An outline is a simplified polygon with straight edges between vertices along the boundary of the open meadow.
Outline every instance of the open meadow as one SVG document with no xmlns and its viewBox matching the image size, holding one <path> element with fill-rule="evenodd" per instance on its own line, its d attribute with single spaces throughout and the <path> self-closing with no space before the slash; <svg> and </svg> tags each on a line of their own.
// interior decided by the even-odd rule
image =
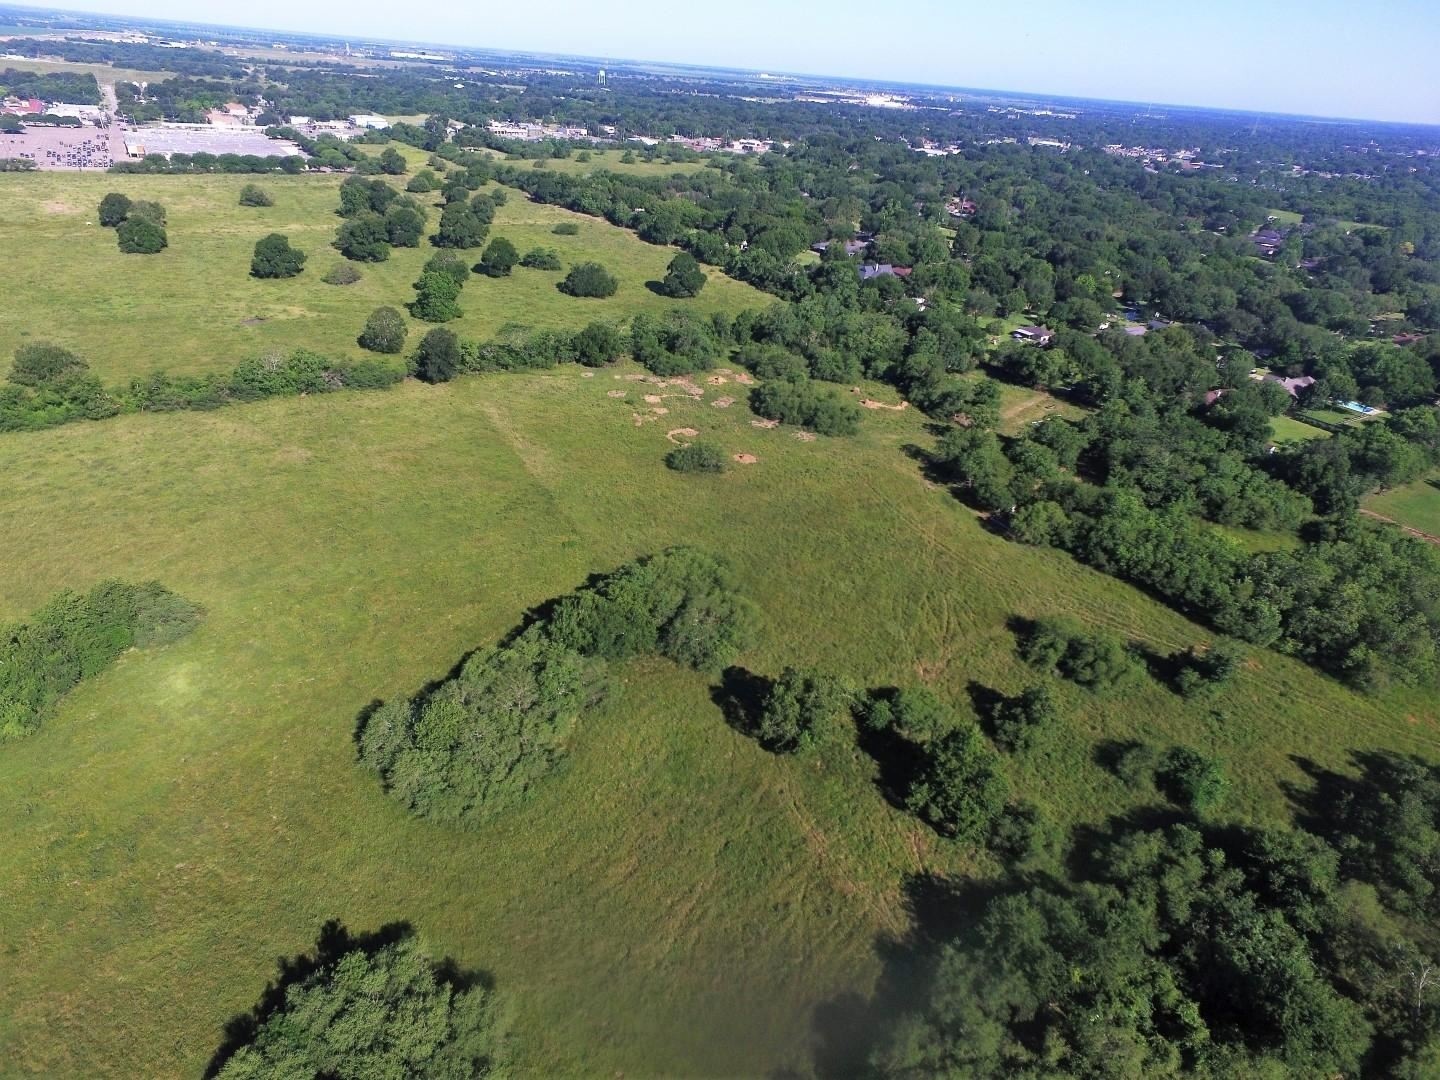
<svg viewBox="0 0 1440 1080">
<path fill-rule="evenodd" d="M 1364 506 L 1370 510 L 1433 537 L 1440 537 L 1440 474 L 1433 474 L 1419 480 L 1372 495 L 1364 500 Z"/>
<path fill-rule="evenodd" d="M 360 355 L 355 339 L 370 312 L 379 305 L 402 307 L 414 297 L 413 284 L 435 247 L 395 248 L 387 262 L 361 265 L 362 281 L 343 287 L 324 284 L 321 276 L 342 257 L 330 246 L 341 219 L 336 214 L 340 176 L 169 176 L 33 173 L 0 175 L 0 249 L 6 252 L 7 279 L 26 299 L 0 310 L 0 357 L 7 363 L 17 346 L 31 340 L 51 340 L 82 354 L 106 383 L 162 369 L 184 374 L 228 369 L 246 357 L 303 346 L 335 357 Z M 460 301 L 465 317 L 447 325 L 464 338 L 487 338 L 506 327 L 579 329 L 592 320 L 624 322 L 637 312 L 661 312 L 676 302 L 647 290 L 645 282 L 661 278 L 675 249 L 653 246 L 601 220 L 530 202 L 511 190 L 490 234 L 509 238 L 522 253 L 538 245 L 555 249 L 566 266 L 585 260 L 601 261 L 621 282 L 616 296 L 606 299 L 574 299 L 554 288 L 564 273 L 517 268 L 506 280 L 472 276 Z M 97 225 L 98 202 L 110 190 L 161 202 L 167 210 L 169 247 L 158 255 L 120 254 L 113 231 Z M 271 232 L 283 233 L 310 258 L 302 275 L 287 280 L 258 280 L 248 275 L 254 243 Z M 712 269 L 706 290 L 689 305 L 703 313 L 767 306 L 774 300 Z M 256 181 L 275 198 L 272 208 L 239 207 L 239 190 Z M 579 224 L 578 236 L 553 236 L 552 228 L 564 220 Z M 427 230 L 433 234 L 440 212 L 431 208 Z M 412 335 L 428 326 L 411 320 Z"/>
<path fill-rule="evenodd" d="M 766 620 L 759 642 L 739 662 L 769 676 L 788 664 L 814 665 L 868 686 L 927 683 L 963 709 L 971 681 L 1012 693 L 1034 678 L 1016 659 L 1007 619 L 1064 612 L 1169 651 L 1208 635 L 1139 592 L 1050 551 L 1007 543 L 921 473 L 903 448 L 930 441 L 915 410 L 867 412 L 858 438 L 806 440 L 753 426 L 739 385 L 705 385 L 703 398 L 654 389 L 626 367 L 465 378 L 444 386 L 278 400 L 205 414 L 140 415 L 0 438 L 0 619 L 20 618 L 58 590 L 107 578 L 156 579 L 207 608 L 201 628 L 177 645 L 131 654 L 68 696 L 40 734 L 0 747 L 0 909 L 6 913 L 0 1039 L 14 1072 L 39 1075 L 195 1077 L 221 1041 L 224 1021 L 254 1005 L 280 958 L 307 950 L 330 917 L 358 931 L 409 920 L 438 954 L 492 974 L 514 1008 L 517 1066 L 526 1075 L 761 1075 L 808 1068 L 813 1042 L 860 1035 L 816 1024 L 817 1006 L 869 992 L 880 967 L 876 947 L 907 928 L 902 876 L 921 870 L 988 872 L 883 798 L 851 732 L 837 729 L 817 754 L 776 758 L 727 725 L 706 678 L 655 659 L 625 665 L 617 698 L 580 727 L 568 765 L 523 807 L 469 833 L 410 818 L 354 761 L 355 719 L 373 700 L 411 693 L 514 625 L 526 609 L 636 555 L 683 542 L 728 556 Z M 1135 796 L 1093 760 L 1102 740 L 1180 741 L 1225 758 L 1239 817 L 1279 818 L 1302 758 L 1342 768 L 1352 747 L 1436 751 L 1437 706 L 1416 694 L 1364 699 L 1292 660 L 1257 650 L 1233 684 L 1209 702 L 1185 702 L 1152 681 L 1111 699 L 1057 683 L 1066 723 L 1053 744 L 1008 766 L 1017 793 L 1063 823 L 1101 821 Z M 710 478 L 672 473 L 660 461 L 682 426 L 759 461 Z"/>
</svg>

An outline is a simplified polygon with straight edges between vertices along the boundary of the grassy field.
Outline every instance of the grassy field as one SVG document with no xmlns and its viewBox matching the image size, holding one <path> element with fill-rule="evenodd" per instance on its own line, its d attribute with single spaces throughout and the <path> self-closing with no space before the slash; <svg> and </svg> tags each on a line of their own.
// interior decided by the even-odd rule
<svg viewBox="0 0 1440 1080">
<path fill-rule="evenodd" d="M 0 58 L 0 69 L 9 68 L 47 73 L 62 72 L 66 73 L 93 74 L 99 83 L 113 83 L 118 81 L 141 82 L 161 81 L 175 77 L 172 73 L 124 68 L 106 64 L 90 64 L 78 62 L 43 60 L 16 57 L 12 58 Z M 0 43 L 0 54 L 4 51 L 3 43 Z"/>
<path fill-rule="evenodd" d="M 1278 443 L 1295 443 L 1330 437 L 1330 432 L 1287 416 L 1282 415 L 1271 419 L 1271 437 Z"/>
<path fill-rule="evenodd" d="M 1300 225 L 1305 217 L 1302 213 L 1275 208 L 1271 208 L 1265 212 L 1276 220 L 1276 224 L 1286 227 L 1294 227 Z"/>
<path fill-rule="evenodd" d="M 516 623 L 523 610 L 639 553 L 686 541 L 727 554 L 767 621 L 744 665 L 771 675 L 787 664 L 819 665 L 867 685 L 927 682 L 962 707 L 970 680 L 1013 693 L 1032 678 L 1016 661 L 1006 619 L 1065 611 L 1168 652 L 1208 635 L 1136 591 L 1050 552 L 997 539 L 900 450 L 928 440 L 915 410 L 867 412 L 859 438 L 808 442 L 752 426 L 731 383 L 645 405 L 630 368 L 587 374 L 569 369 L 375 393 L 281 400 L 214 413 L 137 416 L 0 439 L 0 619 L 22 616 L 57 591 L 108 576 L 159 579 L 209 610 L 200 631 L 175 646 L 132 654 L 72 694 L 38 736 L 0 749 L 0 904 L 6 914 L 0 1028 L 7 1075 L 197 1076 L 231 1015 L 252 1006 L 281 957 L 307 949 L 328 917 L 360 930 L 409 919 L 439 953 L 492 973 L 514 1002 L 519 1067 L 529 1075 L 763 1075 L 807 1066 L 815 1005 L 869 989 L 879 967 L 876 944 L 904 930 L 903 874 L 975 869 L 877 793 L 873 767 L 843 731 L 817 755 L 775 759 L 727 726 L 703 677 L 654 661 L 625 667 L 621 697 L 582 727 L 568 768 L 522 810 L 462 835 L 406 817 L 353 762 L 355 717 L 373 699 L 411 692 Z M 1092 759 L 1101 739 L 1183 741 L 1226 757 L 1238 815 L 1265 818 L 1284 810 L 1283 784 L 1303 781 L 1295 755 L 1339 767 L 1352 746 L 1436 752 L 1437 702 L 1420 696 L 1362 699 L 1291 660 L 1257 652 L 1235 684 L 1210 703 L 1186 703 L 1152 682 L 1110 699 L 1059 686 L 1066 724 L 1053 743 L 1010 765 L 1015 791 L 1062 821 L 1099 821 L 1133 797 Z M 759 461 L 716 478 L 680 477 L 661 466 L 669 429 L 689 427 Z"/>
<path fill-rule="evenodd" d="M 1413 528 L 1434 536 L 1440 536 L 1440 473 L 1372 496 L 1363 501 L 1366 508 Z"/>
<path fill-rule="evenodd" d="M 1041 390 L 1018 386 L 997 380 L 1001 392 L 1000 405 L 1001 418 L 997 429 L 1006 434 L 1014 435 L 1021 434 L 1033 424 L 1053 416 L 1076 420 L 1084 417 L 1085 410 Z"/>
<path fill-rule="evenodd" d="M 587 173 L 603 169 L 622 174 L 641 176 L 659 176 L 666 177 L 679 173 L 686 174 L 698 171 L 705 167 L 704 162 L 672 163 L 661 161 L 647 162 L 641 159 L 627 165 L 621 159 L 626 151 L 618 149 L 596 149 L 589 151 L 592 159 L 588 162 L 580 162 L 574 155 L 566 159 L 546 159 L 544 168 L 560 173 Z M 505 156 L 493 151 L 483 151 L 499 161 L 507 161 Z M 532 159 L 507 163 L 523 167 L 533 164 Z M 640 150 L 634 151 L 639 159 Z"/>
<path fill-rule="evenodd" d="M 242 359 L 271 349 L 304 346 L 337 356 L 358 354 L 355 338 L 370 311 L 383 303 L 400 307 L 414 297 L 412 285 L 434 248 L 396 249 L 387 263 L 361 267 L 365 279 L 349 287 L 326 286 L 320 278 L 341 257 L 330 246 L 338 223 L 338 176 L 273 177 L 261 179 L 276 201 L 272 208 L 240 208 L 237 192 L 252 176 L 186 177 L 36 173 L 0 175 L 0 244 L 10 281 L 31 283 L 24 301 L 0 309 L 0 364 L 25 340 L 52 339 L 83 354 L 103 380 L 118 380 L 159 368 L 188 373 L 229 368 Z M 621 281 L 617 296 L 603 300 L 569 298 L 554 288 L 562 274 L 519 269 L 507 280 L 473 277 L 460 301 L 465 318 L 449 325 L 463 337 L 489 337 L 505 326 L 580 328 L 591 320 L 624 321 L 638 311 L 660 312 L 676 302 L 649 292 L 644 283 L 662 277 L 674 249 L 652 246 L 601 220 L 534 203 L 512 191 L 491 232 L 511 239 L 522 252 L 539 245 L 556 248 L 567 265 L 592 258 L 605 264 Z M 169 248 L 156 256 L 123 256 L 111 231 L 95 224 L 98 201 L 108 190 L 162 202 L 168 211 Z M 282 232 L 311 257 L 302 276 L 284 281 L 261 281 L 248 276 L 254 242 L 270 232 Z M 772 299 L 712 270 L 708 287 L 690 306 L 701 312 L 768 306 Z M 555 236 L 550 232 L 562 220 L 580 224 L 579 236 Z M 438 210 L 430 211 L 430 230 L 438 223 Z"/>
</svg>

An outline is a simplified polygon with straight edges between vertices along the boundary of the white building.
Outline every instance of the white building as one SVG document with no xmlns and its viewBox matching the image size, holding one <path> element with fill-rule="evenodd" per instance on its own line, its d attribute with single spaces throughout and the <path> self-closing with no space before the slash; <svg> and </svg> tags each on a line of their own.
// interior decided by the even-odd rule
<svg viewBox="0 0 1440 1080">
<path fill-rule="evenodd" d="M 356 114 L 349 117 L 350 122 L 356 126 L 368 129 L 382 129 L 390 126 L 390 122 L 385 117 L 375 114 Z"/>
</svg>

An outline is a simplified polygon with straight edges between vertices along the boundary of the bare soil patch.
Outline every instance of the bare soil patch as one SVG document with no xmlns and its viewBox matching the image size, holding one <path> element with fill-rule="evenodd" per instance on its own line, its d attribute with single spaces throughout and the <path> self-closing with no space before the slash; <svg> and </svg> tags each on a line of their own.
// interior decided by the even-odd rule
<svg viewBox="0 0 1440 1080">
<path fill-rule="evenodd" d="M 900 411 L 909 408 L 909 402 L 903 401 L 896 405 L 888 405 L 872 399 L 864 399 L 859 403 L 863 408 L 872 409 L 880 409 L 896 411 Z"/>
<path fill-rule="evenodd" d="M 673 443 L 682 444 L 683 439 L 693 439 L 699 435 L 698 430 L 692 428 L 685 427 L 670 430 L 666 435 L 667 439 Z"/>
<path fill-rule="evenodd" d="M 734 374 L 734 378 L 737 383 L 744 385 L 752 385 L 756 382 L 749 373 L 741 371 Z"/>
<path fill-rule="evenodd" d="M 620 390 L 615 390 L 607 391 L 607 397 L 620 399 L 627 397 L 628 391 L 624 390 Z"/>
<path fill-rule="evenodd" d="M 660 395 L 646 394 L 643 399 L 646 403 L 653 404 L 658 404 L 663 401 L 663 397 Z"/>
<path fill-rule="evenodd" d="M 718 398 L 711 402 L 711 406 L 722 409 L 730 407 L 734 403 L 735 399 L 727 396 Z"/>
<path fill-rule="evenodd" d="M 722 375 L 717 374 L 712 376 L 706 380 L 709 385 L 714 386 L 719 386 L 724 385 L 729 382 L 728 378 Z"/>
<path fill-rule="evenodd" d="M 747 453 L 738 453 L 733 455 L 733 460 L 738 463 L 743 464 L 754 464 L 758 462 L 758 457 Z"/>
<path fill-rule="evenodd" d="M 816 441 L 817 437 L 815 433 L 807 431 L 796 431 L 793 438 L 803 442 L 811 442 Z"/>
<path fill-rule="evenodd" d="M 763 429 L 773 429 L 779 426 L 779 421 L 771 419 L 755 419 L 750 422 L 752 427 Z"/>
</svg>

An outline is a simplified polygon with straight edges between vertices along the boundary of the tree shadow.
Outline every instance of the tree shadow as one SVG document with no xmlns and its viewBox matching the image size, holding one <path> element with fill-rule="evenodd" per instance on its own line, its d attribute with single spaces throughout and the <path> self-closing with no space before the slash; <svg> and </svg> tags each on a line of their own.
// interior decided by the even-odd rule
<svg viewBox="0 0 1440 1080">
<path fill-rule="evenodd" d="M 657 296 L 669 298 L 669 293 L 665 291 L 662 281 L 657 280 L 647 280 L 643 285 L 648 291 Z"/>
<path fill-rule="evenodd" d="M 967 691 L 973 710 L 980 721 L 983 730 L 991 737 L 995 736 L 995 721 L 1000 708 L 1009 698 L 998 690 L 986 686 L 976 681 L 972 680 L 967 683 Z"/>
<path fill-rule="evenodd" d="M 878 767 L 876 786 L 884 798 L 894 807 L 908 811 L 907 801 L 912 785 L 924 767 L 925 757 L 922 749 L 893 730 L 872 728 L 866 725 L 858 709 L 854 718 L 857 730 L 857 744 L 861 750 L 873 759 Z M 899 693 L 898 688 L 889 687 L 871 690 L 867 696 L 873 701 L 890 701 Z"/>
<path fill-rule="evenodd" d="M 774 684 L 774 680 L 750 671 L 742 666 L 735 665 L 727 668 L 722 673 L 720 683 L 711 689 L 711 699 L 720 709 L 728 725 L 739 733 L 751 738 L 758 738 L 760 721 L 764 704 Z"/>
<path fill-rule="evenodd" d="M 353 936 L 340 920 L 332 918 L 322 926 L 313 952 L 277 958 L 278 974 L 266 987 L 256 1004 L 249 1012 L 235 1015 L 223 1027 L 223 1040 L 212 1056 L 203 1075 L 208 1079 L 215 1077 L 234 1054 L 254 1039 L 261 1026 L 284 1004 L 288 989 L 338 961 L 343 955 L 358 949 L 371 955 L 383 948 L 413 935 L 413 926 L 403 921 L 386 924 L 376 931 Z M 457 988 L 489 983 L 489 976 L 484 973 L 461 974 L 448 961 L 441 967 L 455 976 Z"/>
</svg>

